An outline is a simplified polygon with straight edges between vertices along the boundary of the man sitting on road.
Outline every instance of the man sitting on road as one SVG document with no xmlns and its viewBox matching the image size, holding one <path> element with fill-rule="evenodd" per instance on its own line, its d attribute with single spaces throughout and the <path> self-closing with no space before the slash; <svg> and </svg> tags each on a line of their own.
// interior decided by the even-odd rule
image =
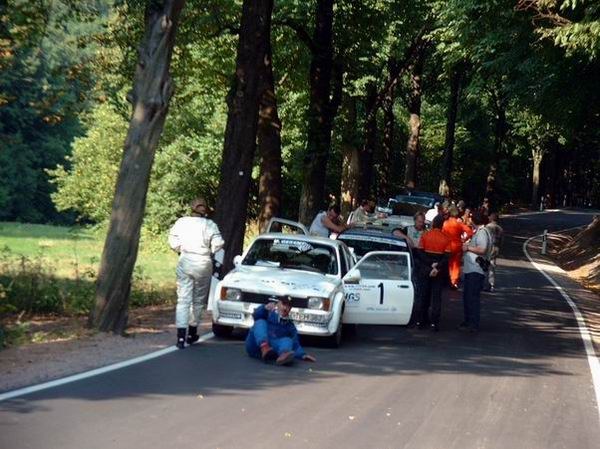
<svg viewBox="0 0 600 449">
<path fill-rule="evenodd" d="M 261 359 L 266 362 L 274 359 L 277 365 L 291 365 L 295 358 L 307 361 L 316 362 L 316 358 L 306 353 L 299 342 L 296 328 L 293 322 L 288 316 L 291 309 L 291 301 L 289 297 L 283 297 L 276 303 L 270 303 L 260 306 L 254 311 L 253 316 L 255 321 L 246 338 L 246 350 L 249 356 Z"/>
<path fill-rule="evenodd" d="M 323 211 L 317 214 L 310 227 L 309 231 L 310 235 L 328 237 L 332 233 L 341 233 L 353 225 L 347 225 L 339 222 L 340 213 L 341 213 L 339 206 L 335 205 L 331 205 L 327 211 Z"/>
</svg>

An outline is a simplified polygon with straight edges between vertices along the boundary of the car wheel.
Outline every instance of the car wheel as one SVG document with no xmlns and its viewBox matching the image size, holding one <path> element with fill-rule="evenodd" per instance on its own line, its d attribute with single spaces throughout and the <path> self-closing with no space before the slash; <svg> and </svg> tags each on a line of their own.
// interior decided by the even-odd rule
<svg viewBox="0 0 600 449">
<path fill-rule="evenodd" d="M 357 332 L 357 325 L 352 323 L 348 324 L 348 323 L 344 324 L 343 325 L 343 332 L 345 336 L 355 336 Z"/>
<path fill-rule="evenodd" d="M 212 325 L 212 330 L 214 334 L 216 337 L 225 338 L 230 337 L 233 331 L 233 327 L 219 324 L 213 322 Z"/>
<path fill-rule="evenodd" d="M 327 342 L 329 347 L 336 348 L 340 347 L 341 343 L 342 343 L 343 329 L 343 325 L 340 320 L 336 332 L 330 336 L 328 338 Z"/>
</svg>

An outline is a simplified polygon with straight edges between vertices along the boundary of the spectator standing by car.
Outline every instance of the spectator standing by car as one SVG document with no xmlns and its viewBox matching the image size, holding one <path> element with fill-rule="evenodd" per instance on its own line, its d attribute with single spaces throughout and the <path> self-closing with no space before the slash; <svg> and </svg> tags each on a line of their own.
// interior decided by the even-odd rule
<svg viewBox="0 0 600 449">
<path fill-rule="evenodd" d="M 327 211 L 323 211 L 317 214 L 312 223 L 309 230 L 309 234 L 317 236 L 328 237 L 332 233 L 341 233 L 353 225 L 347 225 L 339 222 L 340 214 L 341 212 L 339 206 L 335 205 L 331 205 Z"/>
<path fill-rule="evenodd" d="M 426 230 L 425 223 L 425 214 L 422 212 L 417 212 L 414 217 L 414 225 L 411 225 L 406 228 L 406 233 L 400 228 L 393 229 L 392 234 L 396 236 L 404 237 L 407 241 L 411 248 L 420 248 L 420 241 L 421 237 Z"/>
<path fill-rule="evenodd" d="M 299 342 L 298 335 L 295 325 L 289 317 L 289 313 L 291 309 L 291 301 L 289 297 L 283 297 L 276 303 L 272 302 L 259 307 L 253 312 L 254 324 L 247 336 L 245 344 L 246 350 L 250 357 L 259 358 L 266 362 L 274 359 L 278 365 L 289 365 L 296 359 L 316 362 L 316 358 L 306 353 Z"/>
<path fill-rule="evenodd" d="M 462 253 L 463 240 L 469 239 L 473 234 L 472 228 L 458 220 L 459 212 L 455 206 L 450 206 L 449 211 L 449 218 L 443 223 L 443 232 L 451 239 L 451 252 L 448 265 L 449 266 L 450 284 L 453 289 L 457 289 L 461 273 Z"/>
<path fill-rule="evenodd" d="M 349 224 L 354 223 L 365 223 L 369 221 L 373 220 L 377 217 L 374 213 L 375 207 L 375 203 L 371 200 L 363 200 L 358 208 L 352 212 L 349 218 Z"/>
<path fill-rule="evenodd" d="M 490 199 L 486 196 L 483 200 L 482 204 L 479 209 L 478 209 L 482 216 L 484 226 L 485 224 L 486 226 L 489 221 L 489 214 L 492 212 Z"/>
<path fill-rule="evenodd" d="M 463 269 L 465 274 L 463 295 L 464 315 L 464 321 L 459 327 L 460 331 L 476 332 L 479 330 L 480 320 L 480 297 L 483 286 L 486 273 L 482 265 L 485 265 L 485 260 L 489 255 L 492 243 L 489 234 L 484 225 L 484 218 L 479 210 L 473 213 L 472 219 L 476 229 L 475 233 L 471 240 L 463 244 L 464 260 L 464 265 Z"/>
<path fill-rule="evenodd" d="M 211 220 L 207 218 L 208 204 L 204 198 L 197 198 L 191 202 L 191 216 L 180 217 L 169 231 L 169 246 L 180 255 L 176 270 L 177 282 L 177 302 L 176 311 L 177 345 L 178 349 L 184 349 L 185 343 L 192 344 L 199 339 L 197 327 L 208 296 L 213 270 L 212 256 L 223 247 L 224 243 L 217 225 Z"/>
<path fill-rule="evenodd" d="M 503 229 L 498 223 L 498 215 L 495 211 L 489 214 L 489 223 L 485 226 L 491 236 L 492 244 L 492 248 L 490 256 L 490 266 L 488 272 L 488 285 L 486 289 L 488 292 L 495 292 L 495 275 L 497 260 L 503 236 Z"/>
<path fill-rule="evenodd" d="M 437 215 L 442 214 L 443 210 L 442 211 L 442 206 L 440 202 L 436 202 L 433 207 L 426 212 L 425 216 L 425 220 L 430 223 L 434 221 L 433 220 Z"/>
<path fill-rule="evenodd" d="M 424 233 L 420 240 L 421 249 L 414 252 L 418 262 L 417 275 L 417 288 L 419 308 L 418 323 L 419 330 L 430 326 L 433 331 L 439 331 L 439 327 L 441 315 L 441 306 L 442 292 L 445 281 L 445 274 L 447 267 L 451 241 L 449 237 L 441 230 L 444 222 L 442 214 L 433 219 L 432 229 Z M 431 317 L 429 311 L 431 305 Z"/>
<path fill-rule="evenodd" d="M 466 207 L 463 214 L 461 216 L 461 221 L 466 225 L 472 228 L 473 227 L 471 218 L 472 214 L 472 212 L 471 208 Z"/>
<path fill-rule="evenodd" d="M 460 220 L 464 215 L 466 208 L 466 204 L 464 200 L 459 200 L 456 205 L 459 215 L 458 215 Z"/>
</svg>

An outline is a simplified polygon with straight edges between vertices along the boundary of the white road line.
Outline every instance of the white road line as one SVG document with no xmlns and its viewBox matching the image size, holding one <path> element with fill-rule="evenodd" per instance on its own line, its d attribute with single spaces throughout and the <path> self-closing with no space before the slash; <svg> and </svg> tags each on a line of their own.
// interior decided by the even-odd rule
<svg viewBox="0 0 600 449">
<path fill-rule="evenodd" d="M 545 278 L 549 281 L 562 296 L 571 308 L 573 312 L 577 322 L 581 338 L 582 338 L 587 356 L 588 363 L 591 371 L 596 400 L 596 406 L 600 421 L 600 362 L 595 353 L 591 334 L 587 327 L 583 316 L 574 302 L 565 291 L 551 276 L 547 274 L 539 264 L 535 262 L 528 252 L 527 247 L 530 241 L 536 238 L 541 238 L 542 234 L 531 237 L 523 243 L 523 251 L 526 256 L 534 267 L 543 274 Z"/>
<path fill-rule="evenodd" d="M 85 379 L 96 376 L 130 366 L 154 359 L 179 350 L 175 345 L 170 347 L 127 360 L 88 371 L 36 385 L 15 390 L 0 394 L 0 402 L 25 395 Z M 197 343 L 204 342 L 214 337 L 214 333 L 210 332 L 201 336 Z"/>
</svg>

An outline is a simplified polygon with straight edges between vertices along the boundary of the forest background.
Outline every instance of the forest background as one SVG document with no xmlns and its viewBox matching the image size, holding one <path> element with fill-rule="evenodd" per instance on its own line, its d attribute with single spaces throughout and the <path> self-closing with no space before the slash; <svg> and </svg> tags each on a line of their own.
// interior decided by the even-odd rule
<svg viewBox="0 0 600 449">
<path fill-rule="evenodd" d="M 541 196 L 548 195 L 553 205 L 598 205 L 600 201 L 599 115 L 600 111 L 600 65 L 598 61 L 599 3 L 591 1 L 425 1 L 333 1 L 332 53 L 332 89 L 339 89 L 337 110 L 332 113 L 331 147 L 326 161 L 326 194 L 340 199 L 344 172 L 356 154 L 363 164 L 354 175 L 361 183 L 354 193 L 354 202 L 360 194 L 385 199 L 412 181 L 419 190 L 438 191 L 444 168 L 452 196 L 476 205 L 491 188 L 500 203 L 538 204 Z M 13 0 L 3 2 L 0 27 L 0 220 L 63 223 L 103 223 L 108 217 L 131 109 L 127 99 L 144 25 L 145 1 L 55 0 L 32 2 Z M 242 2 L 212 0 L 200 2 L 188 1 L 183 10 L 171 67 L 175 90 L 152 171 L 144 228 L 153 234 L 162 234 L 185 209 L 190 198 L 201 193 L 215 203 L 227 113 L 226 99 L 234 70 Z M 271 38 L 275 92 L 280 123 L 284 187 L 280 214 L 295 219 L 298 215 L 310 130 L 310 69 L 315 43 L 311 41 L 318 2 L 282 0 L 274 2 Z M 257 153 L 248 211 L 250 219 L 259 216 L 259 157 Z M 415 160 L 414 180 L 405 174 L 411 151 Z M 399 71 L 400 75 L 392 90 L 384 91 Z"/>
</svg>

